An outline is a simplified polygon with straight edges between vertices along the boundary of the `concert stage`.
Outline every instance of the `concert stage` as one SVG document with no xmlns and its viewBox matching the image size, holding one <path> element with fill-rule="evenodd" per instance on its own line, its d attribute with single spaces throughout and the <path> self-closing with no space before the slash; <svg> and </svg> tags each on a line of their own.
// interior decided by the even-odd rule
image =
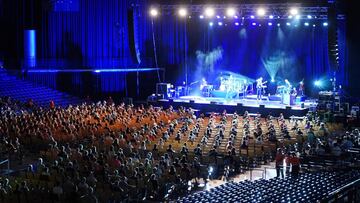
<svg viewBox="0 0 360 203">
<path fill-rule="evenodd" d="M 241 114 L 247 111 L 250 113 L 259 113 L 266 117 L 269 113 L 274 116 L 277 116 L 281 113 L 283 113 L 285 117 L 296 116 L 305 116 L 307 112 L 311 109 L 316 106 L 316 102 L 313 100 L 307 100 L 301 104 L 297 103 L 294 105 L 289 106 L 281 103 L 281 101 L 269 100 L 268 97 L 264 97 L 261 101 L 256 101 L 256 95 L 249 95 L 244 99 L 240 99 L 232 98 L 230 99 L 214 97 L 190 96 L 182 96 L 178 98 L 160 99 L 149 101 L 154 105 L 160 105 L 166 108 L 170 106 L 177 108 L 181 106 L 195 108 L 199 113 L 216 112 L 222 112 L 224 109 L 228 112 L 236 112 Z"/>
</svg>

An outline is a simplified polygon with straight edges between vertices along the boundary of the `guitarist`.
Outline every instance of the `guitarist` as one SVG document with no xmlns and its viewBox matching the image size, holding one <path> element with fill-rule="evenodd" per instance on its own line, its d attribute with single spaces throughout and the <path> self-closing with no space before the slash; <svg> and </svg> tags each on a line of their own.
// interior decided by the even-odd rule
<svg viewBox="0 0 360 203">
<path fill-rule="evenodd" d="M 257 96 L 257 100 L 261 100 L 262 98 L 263 88 L 267 87 L 263 85 L 267 83 L 267 81 L 263 82 L 263 78 L 261 77 L 259 78 L 256 80 L 257 84 L 256 82 Z"/>
</svg>

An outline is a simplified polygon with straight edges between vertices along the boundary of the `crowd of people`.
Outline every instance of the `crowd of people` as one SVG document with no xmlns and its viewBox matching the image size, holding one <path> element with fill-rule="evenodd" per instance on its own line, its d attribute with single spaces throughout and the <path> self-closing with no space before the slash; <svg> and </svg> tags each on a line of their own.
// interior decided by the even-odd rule
<svg viewBox="0 0 360 203">
<path fill-rule="evenodd" d="M 250 115 L 247 111 L 242 116 L 235 113 L 230 115 L 226 113 L 196 116 L 192 109 L 181 108 L 176 110 L 171 107 L 167 109 L 150 106 L 146 107 L 121 104 L 117 105 L 111 102 L 86 103 L 77 106 L 44 108 L 30 107 L 6 98 L 1 98 L 0 103 L 0 147 L 2 157 L 7 157 L 18 162 L 24 169 L 17 172 L 14 176 L 0 178 L 0 201 L 10 202 L 17 201 L 33 201 L 37 202 L 58 201 L 102 202 L 131 200 L 164 199 L 170 194 L 177 195 L 187 191 L 189 182 L 197 183 L 199 179 L 207 180 L 207 164 L 204 157 L 215 157 L 222 155 L 227 166 L 233 167 L 235 160 L 240 154 L 241 149 L 248 149 L 251 141 L 259 145 L 269 142 L 276 143 L 280 140 L 290 140 L 293 134 L 301 136 L 302 144 L 317 145 L 319 137 L 311 138 L 310 134 L 314 132 L 316 120 L 287 120 L 282 116 L 275 118 L 270 115 L 265 119 L 258 115 Z M 336 142 L 339 147 L 350 147 L 349 141 L 358 143 L 359 131 L 354 131 Z M 297 174 L 300 168 L 295 153 L 287 159 L 292 166 L 292 173 Z M 327 134 L 325 125 L 321 124 L 317 129 Z M 278 152 L 276 163 L 283 161 Z M 302 134 L 302 130 L 307 130 L 307 137 Z M 299 125 L 300 121 L 306 125 Z"/>
</svg>

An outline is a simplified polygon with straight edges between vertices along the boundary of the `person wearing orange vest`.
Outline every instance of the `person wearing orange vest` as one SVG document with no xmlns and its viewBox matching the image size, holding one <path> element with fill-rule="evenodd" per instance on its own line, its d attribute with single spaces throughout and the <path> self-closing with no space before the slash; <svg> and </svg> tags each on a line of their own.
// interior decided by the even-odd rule
<svg viewBox="0 0 360 203">
<path fill-rule="evenodd" d="M 282 178 L 284 178 L 283 163 L 285 157 L 280 148 L 278 148 L 277 151 L 275 158 L 276 174 L 278 175 L 275 177 L 280 177 L 280 174 Z"/>
<path fill-rule="evenodd" d="M 299 173 L 300 169 L 300 161 L 299 157 L 296 156 L 295 152 L 292 152 L 289 158 L 289 162 L 291 165 L 291 175 L 295 177 L 297 177 Z"/>
</svg>

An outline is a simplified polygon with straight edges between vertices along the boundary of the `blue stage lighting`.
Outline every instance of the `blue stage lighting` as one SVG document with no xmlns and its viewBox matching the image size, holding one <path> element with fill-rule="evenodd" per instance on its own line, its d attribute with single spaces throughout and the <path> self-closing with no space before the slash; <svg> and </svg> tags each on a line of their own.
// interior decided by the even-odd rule
<svg viewBox="0 0 360 203">
<path fill-rule="evenodd" d="M 234 18 L 237 19 L 238 19 L 238 16 L 235 15 Z"/>
<path fill-rule="evenodd" d="M 324 21 L 323 26 L 328 26 L 328 24 L 329 23 L 325 22 Z"/>
<path fill-rule="evenodd" d="M 209 26 L 213 26 L 213 22 L 209 22 Z"/>
<path fill-rule="evenodd" d="M 280 23 L 277 23 L 277 26 L 280 27 Z"/>
<path fill-rule="evenodd" d="M 205 17 L 202 15 L 200 15 L 199 18 L 202 19 Z"/>
<path fill-rule="evenodd" d="M 250 18 L 253 19 L 256 17 L 253 15 L 251 15 Z"/>
<path fill-rule="evenodd" d="M 274 83 L 275 81 L 275 79 L 273 78 L 271 78 L 271 82 Z"/>
<path fill-rule="evenodd" d="M 215 17 L 218 19 L 220 19 L 220 16 L 218 15 Z"/>
<path fill-rule="evenodd" d="M 274 17 L 275 16 L 271 15 L 270 14 L 269 19 L 273 19 Z"/>
<path fill-rule="evenodd" d="M 300 15 L 296 15 L 295 18 L 295 19 L 299 20 L 297 19 L 300 19 L 301 16 Z"/>
<path fill-rule="evenodd" d="M 222 22 L 218 22 L 218 25 L 221 26 L 224 24 Z"/>
<path fill-rule="evenodd" d="M 316 80 L 314 83 L 314 85 L 317 87 L 319 87 L 323 84 L 322 83 L 320 80 Z"/>
<path fill-rule="evenodd" d="M 305 26 L 309 26 L 309 23 L 307 22 L 304 23 Z"/>
<path fill-rule="evenodd" d="M 272 26 L 272 23 L 270 22 L 267 24 L 270 26 Z"/>
<path fill-rule="evenodd" d="M 314 25 L 313 23 L 313 27 L 316 27 L 315 23 Z"/>
<path fill-rule="evenodd" d="M 287 21 L 286 25 L 289 26 L 292 24 L 288 22 Z"/>
<path fill-rule="evenodd" d="M 311 15 L 307 15 L 308 20 L 309 19 L 312 19 L 312 16 Z"/>
<path fill-rule="evenodd" d="M 234 23 L 236 24 L 234 25 L 239 26 L 239 23 L 237 22 Z"/>
<path fill-rule="evenodd" d="M 294 17 L 291 15 L 289 15 L 288 18 L 291 19 Z"/>
<path fill-rule="evenodd" d="M 256 26 L 256 23 L 254 22 L 251 24 L 254 26 Z"/>
</svg>

